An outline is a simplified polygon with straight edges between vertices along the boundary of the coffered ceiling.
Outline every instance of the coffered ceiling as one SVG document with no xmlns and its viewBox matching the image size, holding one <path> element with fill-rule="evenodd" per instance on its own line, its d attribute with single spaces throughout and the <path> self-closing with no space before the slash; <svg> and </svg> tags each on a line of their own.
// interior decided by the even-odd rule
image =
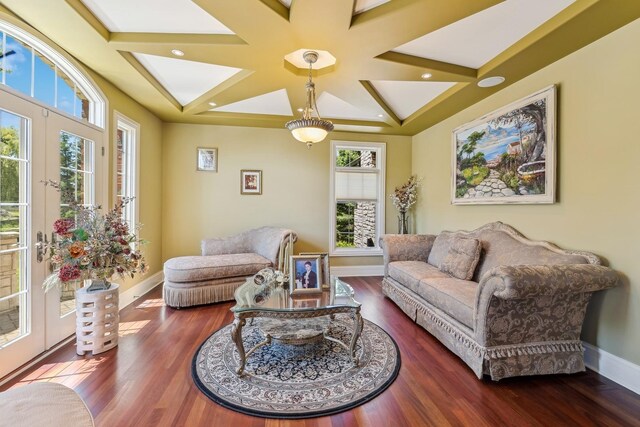
<svg viewBox="0 0 640 427">
<path fill-rule="evenodd" d="M 640 0 L 231 0 L 0 0 L 1 4 L 166 121 L 272 127 L 282 128 L 304 106 L 305 84 L 308 71 L 302 57 L 303 50 L 318 50 L 321 56 L 314 70 L 320 116 L 333 120 L 337 130 L 412 135 L 578 49 L 640 16 Z M 489 76 L 503 76 L 506 82 L 492 88 L 479 88 L 477 82 Z"/>
</svg>

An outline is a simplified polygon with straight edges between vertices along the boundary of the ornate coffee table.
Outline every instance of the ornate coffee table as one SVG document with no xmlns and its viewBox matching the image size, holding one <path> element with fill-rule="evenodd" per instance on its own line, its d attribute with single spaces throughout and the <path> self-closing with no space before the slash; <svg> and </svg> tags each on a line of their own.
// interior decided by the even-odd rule
<svg viewBox="0 0 640 427">
<path fill-rule="evenodd" d="M 338 343 L 347 350 L 355 366 L 359 363 L 355 350 L 356 344 L 363 327 L 363 321 L 360 312 L 361 304 L 354 299 L 354 292 L 351 287 L 336 277 L 330 278 L 330 289 L 317 293 L 291 296 L 288 287 L 283 286 L 267 274 L 267 280 L 263 280 L 259 274 L 249 279 L 235 291 L 236 305 L 230 309 L 234 314 L 234 318 L 231 335 L 240 356 L 240 365 L 236 371 L 238 375 L 243 373 L 247 358 L 257 349 L 274 341 L 293 345 L 304 344 L 323 339 Z M 329 326 L 335 315 L 340 313 L 349 313 L 353 321 L 353 332 L 349 344 L 328 335 Z M 247 319 L 256 320 L 256 325 L 266 338 L 246 353 L 242 337 L 242 329 Z"/>
</svg>

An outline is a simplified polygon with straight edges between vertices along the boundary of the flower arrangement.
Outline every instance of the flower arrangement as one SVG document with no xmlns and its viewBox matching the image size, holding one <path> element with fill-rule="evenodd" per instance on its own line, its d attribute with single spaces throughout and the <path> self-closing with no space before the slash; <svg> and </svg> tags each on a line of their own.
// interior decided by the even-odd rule
<svg viewBox="0 0 640 427">
<path fill-rule="evenodd" d="M 407 182 L 400 187 L 396 187 L 394 192 L 390 196 L 395 207 L 402 213 L 406 213 L 417 201 L 417 191 L 421 181 L 414 175 L 409 178 Z"/>
<path fill-rule="evenodd" d="M 53 227 L 56 238 L 46 246 L 51 253 L 50 260 L 55 271 L 44 281 L 43 288 L 47 291 L 64 283 L 81 280 L 90 280 L 108 282 L 115 273 L 122 278 L 128 276 L 133 277 L 137 273 L 145 273 L 148 268 L 143 255 L 137 248 L 145 243 L 129 230 L 129 226 L 122 218 L 123 207 L 130 202 L 130 198 L 124 198 L 111 210 L 103 214 L 98 207 L 78 205 L 74 197 L 66 194 L 58 182 L 49 181 L 45 183 L 60 192 L 63 200 L 70 200 L 69 218 L 60 218 L 54 222 Z"/>
</svg>

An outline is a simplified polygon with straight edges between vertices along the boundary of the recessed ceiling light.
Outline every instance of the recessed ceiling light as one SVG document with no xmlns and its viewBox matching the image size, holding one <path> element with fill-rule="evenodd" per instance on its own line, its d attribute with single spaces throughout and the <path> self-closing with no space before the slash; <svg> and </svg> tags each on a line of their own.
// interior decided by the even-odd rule
<svg viewBox="0 0 640 427">
<path fill-rule="evenodd" d="M 302 108 L 298 108 L 297 110 L 298 112 L 302 112 L 305 110 Z"/>
<path fill-rule="evenodd" d="M 379 118 L 383 118 L 385 116 L 383 114 L 379 114 L 377 115 Z"/>
<path fill-rule="evenodd" d="M 182 50 L 176 49 L 172 49 L 171 52 L 173 55 L 181 57 L 185 55 L 185 54 Z"/>
<path fill-rule="evenodd" d="M 217 106 L 218 105 L 214 102 L 209 102 L 208 104 L 213 107 Z"/>
<path fill-rule="evenodd" d="M 504 82 L 505 78 L 501 76 L 492 76 L 494 77 L 490 77 L 480 80 L 477 84 L 478 86 L 484 88 L 496 86 Z"/>
<path fill-rule="evenodd" d="M 432 76 L 432 74 L 430 73 L 425 73 L 421 75 L 421 78 L 426 80 L 427 79 L 431 78 Z"/>
</svg>

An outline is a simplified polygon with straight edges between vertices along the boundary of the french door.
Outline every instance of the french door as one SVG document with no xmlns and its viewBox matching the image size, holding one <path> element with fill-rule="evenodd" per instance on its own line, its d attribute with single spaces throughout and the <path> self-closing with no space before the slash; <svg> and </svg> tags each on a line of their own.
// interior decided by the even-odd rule
<svg viewBox="0 0 640 427">
<path fill-rule="evenodd" d="M 46 178 L 59 182 L 61 186 L 72 189 L 72 197 L 76 203 L 86 206 L 95 206 L 100 199 L 102 179 L 96 179 L 101 173 L 101 162 L 97 161 L 96 153 L 102 148 L 102 131 L 49 110 L 46 120 L 46 155 L 45 164 Z M 45 311 L 46 349 L 51 347 L 74 333 L 76 324 L 75 307 L 75 290 L 82 285 L 77 282 L 53 289 L 45 294 Z M 51 188 L 47 188 L 45 194 L 45 226 L 42 230 L 43 238 L 48 235 L 49 240 L 54 238 L 51 231 L 53 222 L 62 217 L 72 217 L 69 207 L 70 200 L 64 200 L 58 192 Z M 49 275 L 50 264 L 46 262 L 45 267 Z"/>
<path fill-rule="evenodd" d="M 38 250 L 39 242 L 50 241 L 53 221 L 68 213 L 68 200 L 61 200 L 60 194 L 50 187 L 45 187 L 43 182 L 52 179 L 74 190 L 74 197 L 79 204 L 92 205 L 101 198 L 101 164 L 95 155 L 102 149 L 103 134 L 101 130 L 56 113 L 8 92 L 0 90 L 0 328 L 0 379 L 4 376 L 73 333 L 75 329 L 75 285 L 70 285 L 44 293 L 42 286 L 44 279 L 51 273 L 47 255 Z"/>
</svg>

